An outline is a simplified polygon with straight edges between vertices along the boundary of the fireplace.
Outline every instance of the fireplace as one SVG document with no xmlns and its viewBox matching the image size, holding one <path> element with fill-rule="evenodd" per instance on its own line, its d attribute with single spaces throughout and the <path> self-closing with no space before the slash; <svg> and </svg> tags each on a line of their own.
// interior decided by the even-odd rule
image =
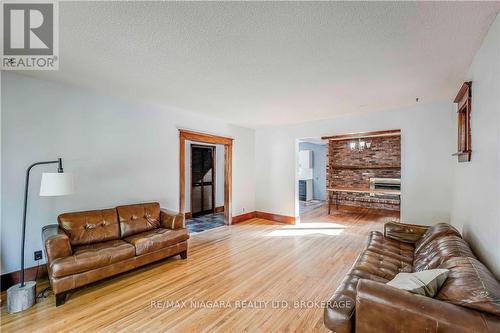
<svg viewBox="0 0 500 333">
<path fill-rule="evenodd" d="M 365 143 L 365 149 L 359 149 L 351 150 L 351 143 L 358 142 L 361 137 L 351 138 L 330 138 L 328 144 L 327 167 L 327 188 L 332 189 L 336 188 L 362 190 L 358 192 L 341 192 L 338 196 L 339 205 L 366 208 L 392 210 L 399 210 L 400 206 L 399 192 L 401 175 L 401 137 L 399 131 L 387 136 L 363 136 L 362 138 Z M 370 195 L 370 191 L 374 191 L 375 187 L 377 192 L 394 191 L 394 195 Z M 370 148 L 366 147 L 366 142 L 370 142 Z"/>
<path fill-rule="evenodd" d="M 370 178 L 369 182 L 370 186 L 370 189 L 381 189 L 400 190 L 401 188 L 401 182 L 399 178 Z M 398 195 L 378 194 L 373 194 L 373 193 L 369 195 L 372 196 L 382 196 L 386 198 L 394 199 L 398 199 L 399 197 Z"/>
</svg>

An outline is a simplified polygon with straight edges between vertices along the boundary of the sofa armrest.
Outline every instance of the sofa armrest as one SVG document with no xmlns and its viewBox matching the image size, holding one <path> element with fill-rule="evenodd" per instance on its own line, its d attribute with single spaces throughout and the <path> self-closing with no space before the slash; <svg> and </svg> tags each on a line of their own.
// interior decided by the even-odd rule
<svg viewBox="0 0 500 333">
<path fill-rule="evenodd" d="M 160 211 L 160 220 L 162 227 L 174 230 L 177 229 L 185 228 L 185 219 L 184 214 L 180 213 L 173 212 L 162 208 Z"/>
<path fill-rule="evenodd" d="M 48 225 L 42 228 L 42 237 L 45 249 L 46 256 L 48 264 L 56 259 L 61 258 L 67 257 L 72 255 L 72 250 L 69 238 L 63 230 L 56 224 Z"/>
<path fill-rule="evenodd" d="M 500 318 L 477 311 L 428 297 L 418 295 L 377 282 L 368 280 L 360 280 L 357 286 L 355 320 L 356 333 L 371 332 L 397 332 L 414 333 L 427 332 L 431 333 L 458 332 L 500 332 Z"/>
<path fill-rule="evenodd" d="M 353 333 L 355 305 L 355 296 L 356 288 L 359 278 L 347 274 L 339 286 L 328 301 L 324 309 L 324 323 L 327 328 L 336 333 Z"/>
<path fill-rule="evenodd" d="M 418 225 L 401 223 L 395 222 L 388 222 L 384 224 L 384 235 L 385 237 L 397 240 L 401 242 L 410 243 L 414 243 L 418 241 L 422 236 L 429 228 L 429 226 Z"/>
</svg>

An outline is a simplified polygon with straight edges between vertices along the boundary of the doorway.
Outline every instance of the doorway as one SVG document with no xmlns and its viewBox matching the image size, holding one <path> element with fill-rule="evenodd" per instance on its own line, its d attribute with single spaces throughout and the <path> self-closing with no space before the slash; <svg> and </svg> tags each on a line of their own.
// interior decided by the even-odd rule
<svg viewBox="0 0 500 333">
<path fill-rule="evenodd" d="M 190 223 L 194 233 L 218 226 L 231 224 L 232 182 L 232 149 L 233 139 L 229 138 L 179 129 L 180 153 L 180 166 L 179 211 L 184 214 L 189 228 Z"/>
<path fill-rule="evenodd" d="M 215 203 L 215 177 L 216 171 L 214 166 L 215 162 L 215 146 L 206 146 L 191 144 L 191 215 L 194 217 L 214 213 Z"/>
<path fill-rule="evenodd" d="M 327 146 L 327 142 L 319 138 L 305 138 L 298 140 L 298 192 L 299 216 L 317 214 L 315 211 L 323 211 L 326 204 L 326 192 Z"/>
</svg>

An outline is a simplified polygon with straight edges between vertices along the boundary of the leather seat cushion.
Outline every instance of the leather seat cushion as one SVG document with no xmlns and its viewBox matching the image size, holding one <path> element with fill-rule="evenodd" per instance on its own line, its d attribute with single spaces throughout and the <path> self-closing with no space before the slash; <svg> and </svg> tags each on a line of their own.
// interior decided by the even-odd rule
<svg viewBox="0 0 500 333">
<path fill-rule="evenodd" d="M 73 249 L 73 255 L 55 260 L 49 265 L 53 276 L 57 278 L 88 271 L 94 269 L 107 266 L 126 259 L 134 257 L 135 253 L 135 248 L 130 244 L 122 240 L 114 240 L 94 244 L 79 246 Z"/>
<path fill-rule="evenodd" d="M 438 238 L 432 241 L 419 251 L 415 258 L 414 265 L 415 271 L 420 271 L 438 268 L 443 263 L 453 257 L 467 257 L 476 258 L 466 241 L 459 237 L 452 235 Z"/>
<path fill-rule="evenodd" d="M 500 284 L 489 270 L 480 262 L 477 259 L 468 257 L 453 257 L 438 267 L 441 268 L 450 269 L 447 279 L 437 295 L 437 299 L 453 303 L 458 305 L 493 314 L 500 317 Z"/>
<path fill-rule="evenodd" d="M 120 238 L 120 233 L 117 215 L 115 209 L 106 209 L 102 210 L 98 210 L 67 213 L 59 215 L 58 220 L 59 225 L 69 237 L 70 243 L 73 246 L 89 244 L 111 240 L 118 239 Z"/>
<path fill-rule="evenodd" d="M 359 261 L 355 264 L 355 269 L 366 272 L 372 275 L 378 276 L 388 280 L 392 280 L 398 273 L 403 272 L 412 272 L 413 270 L 412 265 L 409 263 L 395 259 L 389 256 L 374 252 L 369 250 L 365 250 L 360 257 Z"/>
<path fill-rule="evenodd" d="M 429 243 L 438 238 L 447 236 L 452 235 L 459 237 L 461 237 L 460 233 L 453 227 L 449 224 L 445 223 L 438 223 L 438 224 L 431 226 L 422 236 L 415 244 L 415 250 L 414 252 L 415 256 Z"/>
<path fill-rule="evenodd" d="M 153 252 L 161 249 L 178 243 L 187 240 L 189 236 L 186 228 L 172 230 L 164 228 L 158 228 L 152 230 L 130 236 L 124 239 L 127 242 L 131 244 L 135 247 L 135 255 L 141 255 L 147 253 Z"/>
<path fill-rule="evenodd" d="M 118 214 L 118 219 L 120 224 L 121 234 L 122 238 L 132 235 L 155 229 L 160 227 L 160 207 L 159 203 L 146 203 L 144 204 L 138 204 L 122 206 L 118 206 L 116 209 Z"/>
<path fill-rule="evenodd" d="M 414 247 L 412 244 L 401 242 L 388 238 L 384 237 L 382 233 L 376 231 L 372 231 L 369 237 L 367 249 L 374 252 L 388 256 L 401 261 L 404 261 L 410 264 L 413 262 Z"/>
</svg>

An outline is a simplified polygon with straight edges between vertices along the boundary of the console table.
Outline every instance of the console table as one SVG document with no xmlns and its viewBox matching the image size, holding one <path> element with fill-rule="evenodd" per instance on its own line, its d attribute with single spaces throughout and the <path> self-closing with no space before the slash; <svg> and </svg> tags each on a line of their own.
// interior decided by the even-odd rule
<svg viewBox="0 0 500 333">
<path fill-rule="evenodd" d="M 390 195 L 394 195 L 401 196 L 401 190 L 381 189 L 357 188 L 351 188 L 336 187 L 327 189 L 328 195 L 328 214 L 330 214 L 331 207 L 333 199 L 335 200 L 336 209 L 338 209 L 339 203 L 339 193 L 343 192 L 356 193 L 375 194 Z M 399 198 L 399 206 L 401 201 L 401 198 Z"/>
</svg>

